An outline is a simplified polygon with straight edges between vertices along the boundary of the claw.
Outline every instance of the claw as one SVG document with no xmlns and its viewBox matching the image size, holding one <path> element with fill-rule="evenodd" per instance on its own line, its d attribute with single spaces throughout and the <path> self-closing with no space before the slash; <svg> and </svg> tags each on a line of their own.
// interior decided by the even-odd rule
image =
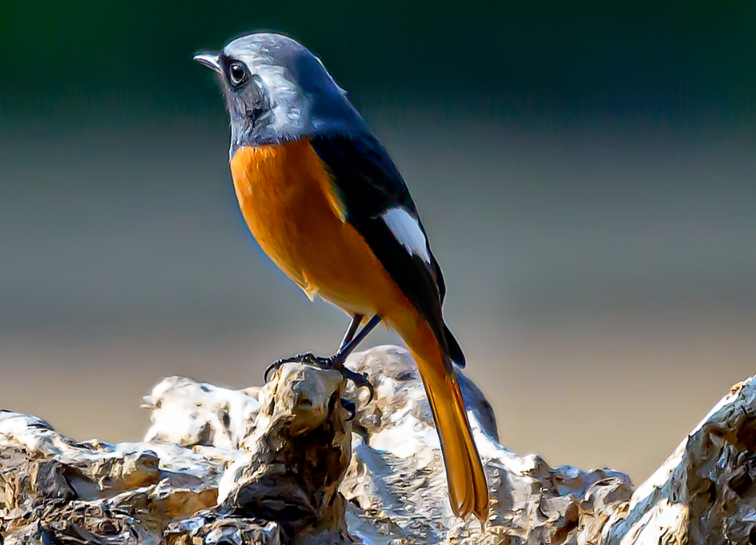
<svg viewBox="0 0 756 545">
<path fill-rule="evenodd" d="M 353 421 L 356 416 L 356 404 L 352 401 L 342 397 L 340 401 L 343 408 L 349 412 L 349 416 L 345 421 Z"/>
<path fill-rule="evenodd" d="M 366 405 L 371 403 L 374 398 L 374 388 L 368 379 L 367 374 L 355 372 L 343 366 L 340 370 L 345 379 L 351 381 L 358 390 L 361 388 L 367 388 L 369 395 Z"/>
<path fill-rule="evenodd" d="M 265 370 L 264 375 L 264 381 L 265 383 L 269 382 L 269 376 L 271 372 L 277 370 L 284 363 L 279 360 L 272 362 Z"/>
</svg>

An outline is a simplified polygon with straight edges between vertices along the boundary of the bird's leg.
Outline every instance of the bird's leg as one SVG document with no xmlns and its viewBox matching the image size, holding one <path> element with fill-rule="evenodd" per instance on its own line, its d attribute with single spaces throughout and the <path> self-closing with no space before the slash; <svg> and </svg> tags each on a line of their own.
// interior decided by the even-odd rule
<svg viewBox="0 0 756 545">
<path fill-rule="evenodd" d="M 364 315 L 360 314 L 353 315 L 349 326 L 344 335 L 339 347 L 339 351 L 343 349 L 353 338 L 364 318 Z"/>
<path fill-rule="evenodd" d="M 370 393 L 368 403 L 373 399 L 374 391 L 365 374 L 357 373 L 345 367 L 344 363 L 348 357 L 365 337 L 380 323 L 381 319 L 378 315 L 374 315 L 370 320 L 361 330 L 356 331 L 365 316 L 355 314 L 345 334 L 340 347 L 336 353 L 329 357 L 318 357 L 311 353 L 299 354 L 277 360 L 269 365 L 264 376 L 266 382 L 271 371 L 277 369 L 285 363 L 300 362 L 317 366 L 326 369 L 338 370 L 347 380 L 351 380 L 357 388 L 366 387 Z"/>
<path fill-rule="evenodd" d="M 365 316 L 361 314 L 356 314 L 352 316 L 350 324 L 343 337 L 337 352 L 343 350 L 346 345 L 353 340 L 354 336 L 362 322 Z M 342 406 L 347 410 L 349 414 L 348 421 L 352 420 L 356 417 L 357 411 L 355 403 L 353 401 L 343 397 L 340 401 Z M 371 400 L 372 398 L 372 392 L 371 394 Z"/>
<path fill-rule="evenodd" d="M 342 340 L 342 344 L 336 354 L 329 359 L 341 360 L 342 364 L 366 336 L 380 323 L 381 319 L 378 315 L 374 315 L 362 329 L 354 335 L 345 343 Z M 352 327 L 350 324 L 350 330 Z"/>
<path fill-rule="evenodd" d="M 367 378 L 366 374 L 358 373 L 347 368 L 344 364 L 347 358 L 367 335 L 380 323 L 381 319 L 378 315 L 374 315 L 366 325 L 359 331 L 345 344 L 340 347 L 336 354 L 326 359 L 329 363 L 330 367 L 341 372 L 345 379 L 352 381 L 356 388 L 366 387 L 369 393 L 369 397 L 367 403 L 371 402 L 374 396 L 374 390 L 372 385 Z"/>
</svg>

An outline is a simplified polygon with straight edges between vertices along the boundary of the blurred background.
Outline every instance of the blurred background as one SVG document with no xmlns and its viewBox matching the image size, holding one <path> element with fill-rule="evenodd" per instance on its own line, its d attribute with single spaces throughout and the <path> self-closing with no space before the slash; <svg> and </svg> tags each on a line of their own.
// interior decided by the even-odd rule
<svg viewBox="0 0 756 545">
<path fill-rule="evenodd" d="M 309 349 L 322 353 L 333 352 L 349 320 L 324 302 L 312 304 L 258 250 L 238 211 L 227 166 L 228 127 L 224 107 L 211 73 L 192 61 L 193 54 L 250 30 L 275 29 L 298 39 L 319 55 L 389 149 L 413 192 L 449 286 L 445 315 L 468 355 L 468 374 L 481 386 L 497 412 L 502 443 L 521 454 L 539 452 L 551 465 L 608 466 L 628 471 L 637 484 L 650 474 L 730 386 L 756 372 L 756 1 L 645 2 L 551 1 L 290 1 L 268 2 L 26 0 L 0 3 L 0 407 L 37 414 L 77 439 L 134 440 L 148 427 L 148 413 L 139 409 L 140 397 L 165 375 L 180 374 L 237 388 L 261 383 L 263 368 L 274 358 Z M 398 341 L 383 331 L 370 337 L 365 346 Z"/>
</svg>

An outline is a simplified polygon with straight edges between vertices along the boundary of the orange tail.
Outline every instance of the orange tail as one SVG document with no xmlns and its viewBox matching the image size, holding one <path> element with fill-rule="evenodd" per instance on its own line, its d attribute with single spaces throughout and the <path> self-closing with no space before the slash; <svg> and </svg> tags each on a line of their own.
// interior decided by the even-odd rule
<svg viewBox="0 0 756 545">
<path fill-rule="evenodd" d="M 454 371 L 447 372 L 442 352 L 429 330 L 426 336 L 419 332 L 423 339 L 420 343 L 408 342 L 412 355 L 420 371 L 439 435 L 445 463 L 451 506 L 455 515 L 464 518 L 471 512 L 482 522 L 488 518 L 489 508 L 489 493 L 484 471 L 474 442 L 463 399 Z"/>
</svg>

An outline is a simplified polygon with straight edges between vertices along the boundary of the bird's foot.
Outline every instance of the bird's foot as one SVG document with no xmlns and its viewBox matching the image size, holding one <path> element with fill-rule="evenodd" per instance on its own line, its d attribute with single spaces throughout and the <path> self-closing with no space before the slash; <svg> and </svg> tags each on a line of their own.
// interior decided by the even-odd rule
<svg viewBox="0 0 756 545">
<path fill-rule="evenodd" d="M 298 362 L 314 365 L 323 368 L 327 368 L 317 360 L 322 360 L 325 358 L 319 358 L 311 353 L 301 353 L 303 354 L 298 354 L 288 357 L 276 360 L 267 367 L 264 373 L 264 382 L 266 383 L 269 381 L 271 372 L 278 370 L 283 364 Z"/>
<path fill-rule="evenodd" d="M 365 387 L 369 392 L 368 404 L 374 399 L 374 389 L 372 385 L 369 381 L 366 374 L 358 373 L 347 368 L 344 364 L 344 358 L 338 354 L 328 357 L 320 357 L 310 353 L 303 353 L 280 359 L 273 362 L 266 369 L 264 375 L 264 379 L 267 384 L 270 373 L 276 370 L 286 363 L 300 362 L 316 366 L 325 369 L 331 369 L 339 371 L 345 379 L 351 381 L 357 389 Z"/>
</svg>

